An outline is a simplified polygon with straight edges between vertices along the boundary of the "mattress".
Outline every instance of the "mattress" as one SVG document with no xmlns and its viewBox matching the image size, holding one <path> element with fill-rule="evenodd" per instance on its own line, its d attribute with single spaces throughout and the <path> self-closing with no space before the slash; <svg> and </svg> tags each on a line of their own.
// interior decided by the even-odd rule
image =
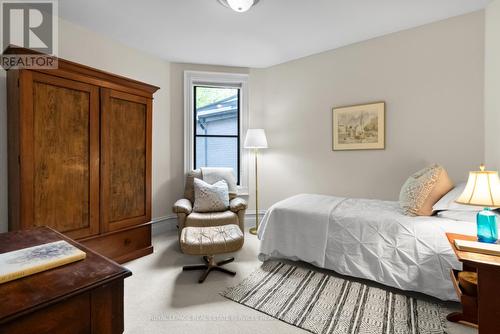
<svg viewBox="0 0 500 334">
<path fill-rule="evenodd" d="M 308 262 L 319 267 L 329 269 L 341 274 L 370 280 L 398 289 L 423 293 L 444 300 L 458 300 L 450 278 L 450 268 L 461 269 L 461 264 L 453 253 L 445 234 L 447 232 L 476 235 L 476 227 L 474 223 L 457 221 L 436 217 L 413 217 L 405 216 L 400 209 L 398 202 L 376 200 L 347 198 L 309 194 L 301 194 L 276 203 L 267 212 L 260 226 L 258 234 L 261 241 L 259 259 L 263 261 L 272 258 L 283 258 Z"/>
</svg>

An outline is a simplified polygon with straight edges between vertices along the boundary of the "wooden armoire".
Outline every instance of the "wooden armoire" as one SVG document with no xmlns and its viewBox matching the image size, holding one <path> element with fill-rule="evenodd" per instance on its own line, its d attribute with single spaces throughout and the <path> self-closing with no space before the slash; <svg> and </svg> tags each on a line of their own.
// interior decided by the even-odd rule
<svg viewBox="0 0 500 334">
<path fill-rule="evenodd" d="M 24 69 L 7 71 L 8 118 L 9 204 L 9 230 L 15 230 L 41 226 L 49 226 L 82 243 L 92 249 L 120 263 L 151 253 L 151 173 L 152 127 L 152 97 L 157 87 L 64 60 L 59 58 L 57 69 Z M 22 49 L 25 54 L 31 51 Z"/>
</svg>

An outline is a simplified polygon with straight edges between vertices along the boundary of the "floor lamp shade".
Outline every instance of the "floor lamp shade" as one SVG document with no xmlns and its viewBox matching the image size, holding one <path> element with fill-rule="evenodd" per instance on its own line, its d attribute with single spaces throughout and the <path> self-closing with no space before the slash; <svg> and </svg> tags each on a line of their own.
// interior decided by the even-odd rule
<svg viewBox="0 0 500 334">
<path fill-rule="evenodd" d="M 244 144 L 244 147 L 248 149 L 263 149 L 268 148 L 267 138 L 266 137 L 264 129 L 249 129 L 247 132 Z"/>
</svg>

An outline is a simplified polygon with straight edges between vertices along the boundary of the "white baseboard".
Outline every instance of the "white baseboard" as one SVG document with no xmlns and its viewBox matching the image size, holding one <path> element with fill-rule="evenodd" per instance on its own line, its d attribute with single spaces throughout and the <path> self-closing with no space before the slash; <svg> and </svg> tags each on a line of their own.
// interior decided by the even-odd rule
<svg viewBox="0 0 500 334">
<path fill-rule="evenodd" d="M 173 214 L 165 216 L 152 219 L 152 234 L 153 236 L 172 231 L 175 231 L 177 228 L 177 216 Z"/>
<path fill-rule="evenodd" d="M 255 210 L 249 210 L 251 211 L 247 211 L 245 215 L 245 222 L 253 223 L 252 224 L 252 226 L 255 225 L 255 221 L 256 215 Z M 259 210 L 259 219 L 262 219 L 266 212 L 266 210 Z"/>
<path fill-rule="evenodd" d="M 177 230 L 177 217 L 174 213 L 170 215 L 168 215 L 152 219 L 152 236 L 157 235 Z M 249 228 L 255 226 L 255 210 L 249 212 L 247 211 L 245 215 L 245 225 Z M 259 217 L 261 220 L 267 210 L 259 210 Z"/>
</svg>

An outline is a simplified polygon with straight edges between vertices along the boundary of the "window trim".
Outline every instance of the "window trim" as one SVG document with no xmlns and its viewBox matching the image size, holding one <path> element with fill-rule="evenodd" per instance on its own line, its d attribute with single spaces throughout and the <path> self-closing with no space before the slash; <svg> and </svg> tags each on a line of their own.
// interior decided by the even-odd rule
<svg viewBox="0 0 500 334">
<path fill-rule="evenodd" d="M 248 74 L 193 71 L 184 71 L 184 172 L 186 176 L 194 167 L 194 119 L 193 115 L 194 105 L 194 86 L 198 86 L 203 85 L 215 87 L 234 87 L 240 89 L 239 124 L 239 155 L 240 183 L 238 190 L 238 195 L 248 195 L 248 189 L 249 179 L 248 166 L 249 156 L 248 151 L 243 148 L 243 140 L 248 128 Z"/>
</svg>

